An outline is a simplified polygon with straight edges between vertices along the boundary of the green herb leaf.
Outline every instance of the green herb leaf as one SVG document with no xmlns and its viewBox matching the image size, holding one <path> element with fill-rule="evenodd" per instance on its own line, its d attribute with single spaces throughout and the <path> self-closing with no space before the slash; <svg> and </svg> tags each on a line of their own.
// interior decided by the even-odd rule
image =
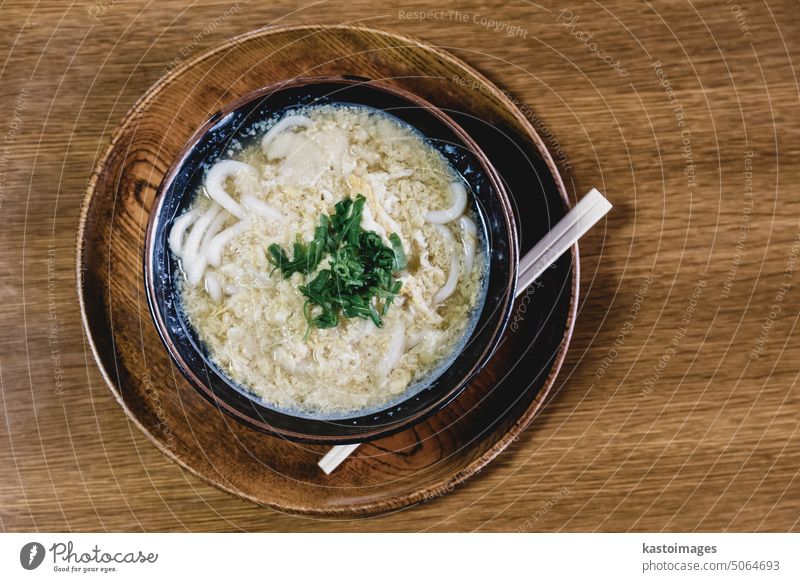
<svg viewBox="0 0 800 582">
<path fill-rule="evenodd" d="M 393 264 L 394 271 L 400 271 L 406 268 L 407 264 L 407 261 L 401 239 L 396 233 L 391 233 L 389 236 L 390 243 L 391 242 L 394 254 L 394 266 Z"/>
<path fill-rule="evenodd" d="M 366 199 L 360 195 L 354 200 L 347 197 L 336 204 L 332 215 L 322 215 L 312 241 L 307 244 L 298 239 L 293 246 L 293 259 L 289 258 L 286 252 L 277 244 L 270 245 L 267 250 L 268 261 L 287 279 L 297 272 L 307 276 L 306 284 L 297 287 L 305 298 L 304 314 L 309 326 L 320 329 L 337 327 L 340 317 L 371 319 L 379 328 L 383 324 L 382 320 L 402 286 L 401 281 L 394 279 L 394 274 L 406 268 L 407 261 L 401 240 L 395 232 L 389 235 L 390 247 L 385 245 L 382 238 L 375 232 L 360 228 Z M 330 256 L 328 267 L 319 271 L 311 278 L 326 255 Z"/>
</svg>

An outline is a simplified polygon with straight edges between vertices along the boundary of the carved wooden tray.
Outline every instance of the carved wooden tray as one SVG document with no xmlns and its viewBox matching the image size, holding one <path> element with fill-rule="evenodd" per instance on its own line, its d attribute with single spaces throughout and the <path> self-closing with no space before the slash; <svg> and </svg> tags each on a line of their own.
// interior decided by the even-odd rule
<svg viewBox="0 0 800 582">
<path fill-rule="evenodd" d="M 173 365 L 151 321 L 143 287 L 143 239 L 149 211 L 162 176 L 195 129 L 225 103 L 260 86 L 296 76 L 348 74 L 380 79 L 422 96 L 450 113 L 479 143 L 506 182 L 515 204 L 524 252 L 566 212 L 567 196 L 552 159 L 528 122 L 501 91 L 473 69 L 451 55 L 410 38 L 365 28 L 309 26 L 258 30 L 235 39 L 171 72 L 151 88 L 126 116 L 92 177 L 84 204 L 78 241 L 78 290 L 86 330 L 101 371 L 122 408 L 151 441 L 173 460 L 213 485 L 257 503 L 284 511 L 338 516 L 391 511 L 443 494 L 484 467 L 530 423 L 561 367 L 572 330 L 577 305 L 577 249 L 563 258 L 517 303 L 510 327 L 495 357 L 458 399 L 427 421 L 397 435 L 362 446 L 329 477 L 315 465 L 328 448 L 289 442 L 245 428 L 201 398 Z"/>
</svg>

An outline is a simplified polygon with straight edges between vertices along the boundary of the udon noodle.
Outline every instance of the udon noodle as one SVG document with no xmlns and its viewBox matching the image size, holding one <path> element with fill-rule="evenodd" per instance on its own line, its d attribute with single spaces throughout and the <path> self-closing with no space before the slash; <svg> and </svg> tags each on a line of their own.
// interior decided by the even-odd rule
<svg viewBox="0 0 800 582">
<path fill-rule="evenodd" d="M 170 248 L 181 264 L 180 293 L 183 310 L 214 362 L 229 378 L 274 407 L 317 417 L 329 417 L 376 408 L 398 399 L 448 361 L 460 347 L 483 295 L 485 260 L 467 187 L 442 155 L 413 128 L 384 113 L 361 106 L 328 106 L 300 108 L 272 124 L 258 141 L 209 167 L 192 207 L 175 219 L 169 235 Z M 394 276 L 403 284 L 383 317 L 380 328 L 369 318 L 342 318 L 336 327 L 311 330 L 304 312 L 305 299 L 297 289 L 307 280 L 300 272 L 283 279 L 270 262 L 266 250 L 273 242 L 289 249 L 297 238 L 310 242 L 321 215 L 331 213 L 334 205 L 345 197 L 365 197 L 361 228 L 378 234 L 388 247 L 391 234 L 399 235 L 408 265 Z"/>
</svg>

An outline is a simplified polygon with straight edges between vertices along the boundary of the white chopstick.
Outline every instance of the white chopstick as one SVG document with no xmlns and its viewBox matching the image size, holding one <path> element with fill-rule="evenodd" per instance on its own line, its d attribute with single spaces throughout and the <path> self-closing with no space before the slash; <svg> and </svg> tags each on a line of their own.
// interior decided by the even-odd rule
<svg viewBox="0 0 800 582">
<path fill-rule="evenodd" d="M 328 475 L 355 450 L 362 443 L 353 443 L 353 444 L 333 446 L 328 452 L 318 463 L 319 467 Z"/>
<path fill-rule="evenodd" d="M 520 260 L 518 269 L 517 290 L 516 296 L 523 294 L 530 285 L 552 264 L 571 247 L 612 208 L 611 204 L 598 190 L 593 188 Z M 361 443 L 333 446 L 318 464 L 327 475 L 337 468 Z"/>
<path fill-rule="evenodd" d="M 520 260 L 518 271 L 517 291 L 519 295 L 611 209 L 612 205 L 599 191 L 593 188 Z"/>
</svg>

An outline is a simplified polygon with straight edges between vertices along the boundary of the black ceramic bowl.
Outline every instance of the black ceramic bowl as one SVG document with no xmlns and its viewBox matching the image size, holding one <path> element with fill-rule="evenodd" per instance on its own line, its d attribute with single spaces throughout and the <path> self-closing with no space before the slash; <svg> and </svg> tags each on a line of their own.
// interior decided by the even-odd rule
<svg viewBox="0 0 800 582">
<path fill-rule="evenodd" d="M 229 104 L 200 127 L 170 168 L 160 186 L 150 217 L 145 244 L 144 271 L 148 301 L 158 331 L 170 355 L 190 383 L 207 399 L 234 418 L 254 428 L 294 440 L 317 443 L 340 444 L 370 440 L 394 433 L 426 418 L 452 401 L 487 362 L 496 348 L 510 316 L 516 281 L 518 258 L 517 232 L 508 197 L 495 170 L 475 143 L 448 115 L 419 97 L 379 82 L 349 77 L 296 78 L 255 91 Z M 174 278 L 179 275 L 177 261 L 168 248 L 168 233 L 173 220 L 191 204 L 202 181 L 206 165 L 227 157 L 226 152 L 232 141 L 248 142 L 248 130 L 285 110 L 312 104 L 359 104 L 389 113 L 417 129 L 437 148 L 468 183 L 487 255 L 485 297 L 471 334 L 449 366 L 427 380 L 423 388 L 407 398 L 376 411 L 347 418 L 329 419 L 311 418 L 272 408 L 231 380 L 216 366 L 183 313 Z"/>
</svg>

